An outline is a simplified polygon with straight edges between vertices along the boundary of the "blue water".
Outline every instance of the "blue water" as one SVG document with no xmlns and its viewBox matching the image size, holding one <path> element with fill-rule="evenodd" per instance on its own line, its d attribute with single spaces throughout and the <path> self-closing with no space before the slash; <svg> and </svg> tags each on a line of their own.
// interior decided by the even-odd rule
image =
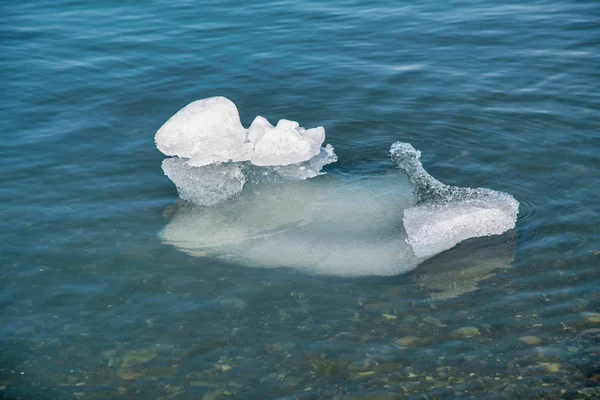
<svg viewBox="0 0 600 400">
<path fill-rule="evenodd" d="M 416 5 L 396 5 L 382 1 L 209 1 L 87 2 L 63 1 L 3 2 L 0 6 L 1 134 L 2 182 L 0 189 L 0 399 L 289 399 L 590 398 L 599 396 L 600 368 L 600 89 L 600 3 L 592 1 L 458 2 L 423 1 Z M 433 176 L 448 184 L 497 189 L 514 195 L 521 204 L 517 229 L 499 237 L 465 243 L 432 259 L 408 274 L 387 278 L 349 278 L 316 276 L 289 269 L 256 269 L 188 255 L 164 244 L 157 235 L 178 205 L 176 189 L 160 170 L 162 155 L 153 144 L 154 133 L 171 115 L 193 100 L 217 95 L 227 96 L 237 104 L 246 127 L 256 115 L 296 120 L 306 127 L 322 125 L 341 160 L 325 169 L 331 174 L 378 174 L 395 169 L 386 154 L 392 141 L 403 140 L 423 151 L 423 164 Z"/>
</svg>

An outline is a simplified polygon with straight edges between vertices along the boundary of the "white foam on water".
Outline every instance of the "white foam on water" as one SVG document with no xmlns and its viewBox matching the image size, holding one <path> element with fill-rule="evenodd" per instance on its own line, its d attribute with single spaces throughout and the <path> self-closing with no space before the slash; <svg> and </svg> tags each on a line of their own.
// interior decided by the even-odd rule
<svg viewBox="0 0 600 400">
<path fill-rule="evenodd" d="M 186 160 L 178 157 L 163 159 L 162 166 L 164 173 L 176 184 L 180 198 L 200 205 L 211 206 L 225 201 L 233 197 L 241 192 L 244 186 L 246 179 L 240 166 L 235 164 L 209 165 L 201 167 L 193 167 L 188 164 Z"/>
</svg>

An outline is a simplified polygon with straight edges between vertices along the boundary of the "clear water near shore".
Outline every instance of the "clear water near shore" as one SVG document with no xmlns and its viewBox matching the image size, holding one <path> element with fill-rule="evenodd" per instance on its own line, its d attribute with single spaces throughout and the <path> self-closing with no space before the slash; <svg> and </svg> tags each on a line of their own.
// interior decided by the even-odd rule
<svg viewBox="0 0 600 400">
<path fill-rule="evenodd" d="M 431 0 L 410 6 L 377 1 L 277 1 L 251 5 L 228 1 L 197 3 L 152 1 L 146 4 L 56 2 L 10 3 L 2 4 L 2 83 L 0 152 L 4 161 L 0 197 L 0 399 L 249 399 L 594 398 L 600 396 L 600 292 L 598 218 L 600 211 L 600 94 L 598 3 L 585 1 L 512 3 L 463 2 L 450 5 Z M 322 180 L 386 179 L 398 171 L 388 155 L 391 142 L 407 141 L 423 152 L 422 165 L 438 180 L 455 186 L 488 188 L 512 194 L 521 203 L 517 227 L 503 235 L 469 240 L 430 259 L 408 273 L 390 276 L 328 276 L 294 268 L 255 268 L 166 245 L 160 233 L 188 212 L 160 167 L 164 156 L 154 148 L 154 133 L 171 116 L 190 101 L 219 94 L 237 103 L 244 127 L 257 115 L 300 121 L 306 127 L 323 126 L 340 161 L 326 166 Z"/>
</svg>

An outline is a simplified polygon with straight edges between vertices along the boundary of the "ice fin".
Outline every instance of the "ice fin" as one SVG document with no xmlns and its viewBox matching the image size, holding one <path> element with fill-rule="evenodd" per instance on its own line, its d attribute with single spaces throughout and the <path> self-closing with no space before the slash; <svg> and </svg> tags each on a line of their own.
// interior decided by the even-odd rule
<svg viewBox="0 0 600 400">
<path fill-rule="evenodd" d="M 519 204 L 513 197 L 505 193 L 488 189 L 456 187 L 441 183 L 426 172 L 419 160 L 421 153 L 408 143 L 397 142 L 393 144 L 390 151 L 392 158 L 407 174 L 418 201 L 416 205 L 405 210 L 403 220 L 408 239 L 416 256 L 425 259 L 453 247 L 461 241 L 471 238 L 500 234 L 515 227 Z"/>
</svg>

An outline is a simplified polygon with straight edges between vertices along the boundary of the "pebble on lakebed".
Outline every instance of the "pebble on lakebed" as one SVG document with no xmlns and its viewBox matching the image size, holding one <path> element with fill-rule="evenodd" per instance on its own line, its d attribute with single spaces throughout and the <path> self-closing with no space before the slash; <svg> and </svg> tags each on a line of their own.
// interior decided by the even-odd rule
<svg viewBox="0 0 600 400">
<path fill-rule="evenodd" d="M 559 372 L 561 367 L 560 364 L 556 363 L 544 362 L 539 364 L 542 366 L 546 372 L 553 373 Z"/>
<path fill-rule="evenodd" d="M 135 349 L 128 351 L 124 354 L 122 364 L 122 368 L 127 368 L 138 365 L 147 363 L 153 359 L 157 356 L 157 351 L 154 349 Z"/>
<path fill-rule="evenodd" d="M 469 326 L 465 327 L 464 327 L 457 329 L 456 333 L 461 336 L 464 337 L 469 338 L 474 336 L 479 335 L 479 331 L 477 327 Z"/>
<path fill-rule="evenodd" d="M 518 339 L 521 341 L 521 342 L 527 345 L 533 345 L 538 344 L 542 341 L 539 337 L 533 336 L 523 336 Z"/>
<path fill-rule="evenodd" d="M 592 323 L 600 323 L 600 313 L 592 312 L 584 312 L 583 314 L 584 316 L 586 321 Z"/>
<path fill-rule="evenodd" d="M 232 369 L 232 367 L 231 366 L 226 364 L 219 363 L 215 365 L 215 367 L 218 371 L 225 372 L 226 372 Z"/>
<path fill-rule="evenodd" d="M 394 342 L 397 346 L 406 347 L 420 347 L 425 346 L 431 343 L 431 339 L 422 337 L 408 336 L 406 337 L 400 338 L 395 340 Z"/>
</svg>

